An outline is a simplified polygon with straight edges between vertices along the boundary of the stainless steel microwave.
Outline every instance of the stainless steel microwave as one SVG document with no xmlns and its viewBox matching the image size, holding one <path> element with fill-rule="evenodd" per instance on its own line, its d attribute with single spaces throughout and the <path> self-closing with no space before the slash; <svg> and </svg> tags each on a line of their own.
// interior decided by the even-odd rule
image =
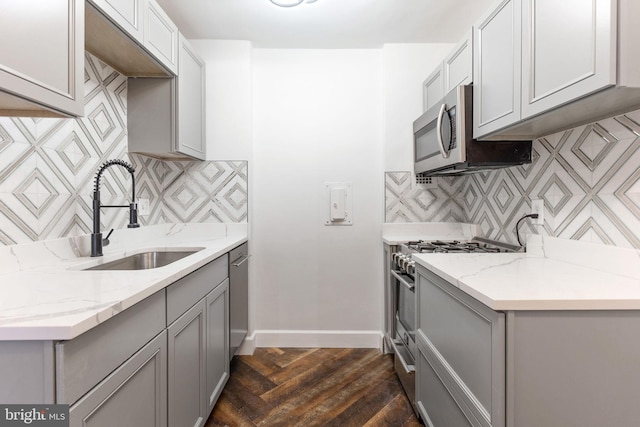
<svg viewBox="0 0 640 427">
<path fill-rule="evenodd" d="M 531 163 L 531 141 L 480 141 L 473 139 L 473 87 L 469 85 L 462 85 L 449 92 L 442 100 L 413 122 L 415 173 L 426 176 L 443 175 L 458 175 L 492 169 Z"/>
</svg>

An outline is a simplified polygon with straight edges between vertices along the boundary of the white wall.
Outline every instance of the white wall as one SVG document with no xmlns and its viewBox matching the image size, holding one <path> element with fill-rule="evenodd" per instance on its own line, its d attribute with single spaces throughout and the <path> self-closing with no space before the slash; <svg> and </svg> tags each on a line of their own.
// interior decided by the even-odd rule
<svg viewBox="0 0 640 427">
<path fill-rule="evenodd" d="M 253 261 L 252 282 L 254 321 L 257 346 L 334 346 L 377 347 L 380 343 L 382 295 L 381 228 L 383 217 L 383 149 L 382 54 L 381 50 L 285 50 L 253 49 L 253 163 L 250 192 Z M 353 185 L 353 227 L 328 227 L 323 225 L 324 214 L 330 208 L 323 203 L 323 184 L 328 181 L 351 181 Z"/>
<path fill-rule="evenodd" d="M 412 145 L 413 139 L 412 126 L 413 122 L 423 112 L 422 83 L 426 78 L 444 58 L 456 44 L 385 44 L 382 49 L 384 74 L 385 134 L 384 171 L 413 171 L 413 150 Z"/>
<path fill-rule="evenodd" d="M 252 47 L 250 41 L 206 40 L 190 40 L 194 48 L 206 62 L 206 74 L 207 160 L 250 160 L 252 131 L 251 120 L 252 105 L 251 84 L 251 63 Z"/>
</svg>

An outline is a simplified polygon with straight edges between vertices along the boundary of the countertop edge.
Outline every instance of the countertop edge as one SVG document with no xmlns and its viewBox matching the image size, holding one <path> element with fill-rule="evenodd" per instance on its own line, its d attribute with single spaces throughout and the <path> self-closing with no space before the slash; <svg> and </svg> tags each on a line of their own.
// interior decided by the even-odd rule
<svg viewBox="0 0 640 427">
<path fill-rule="evenodd" d="M 72 339 L 94 328 L 148 297 L 170 285 L 228 252 L 234 248 L 248 241 L 248 236 L 243 233 L 212 240 L 211 242 L 226 240 L 225 245 L 212 251 L 204 254 L 191 260 L 187 257 L 177 262 L 185 262 L 192 261 L 178 271 L 167 272 L 167 276 L 159 279 L 143 289 L 121 300 L 115 301 L 96 311 L 92 310 L 85 318 L 72 325 L 53 325 L 49 326 L 39 325 L 30 326 L 28 322 L 15 325 L 0 325 L 0 341 L 55 341 Z M 182 245 L 193 246 L 192 242 L 186 242 Z M 181 245 L 176 243 L 171 245 L 175 247 Z"/>
</svg>

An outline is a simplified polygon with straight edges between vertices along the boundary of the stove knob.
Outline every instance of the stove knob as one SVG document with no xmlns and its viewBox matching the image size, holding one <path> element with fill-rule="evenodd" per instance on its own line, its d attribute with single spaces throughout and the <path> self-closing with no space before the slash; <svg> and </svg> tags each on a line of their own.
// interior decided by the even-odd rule
<svg viewBox="0 0 640 427">
<path fill-rule="evenodd" d="M 412 261 L 408 263 L 408 265 L 404 268 L 406 269 L 408 274 L 414 275 L 416 270 L 415 265 L 415 261 Z"/>
</svg>

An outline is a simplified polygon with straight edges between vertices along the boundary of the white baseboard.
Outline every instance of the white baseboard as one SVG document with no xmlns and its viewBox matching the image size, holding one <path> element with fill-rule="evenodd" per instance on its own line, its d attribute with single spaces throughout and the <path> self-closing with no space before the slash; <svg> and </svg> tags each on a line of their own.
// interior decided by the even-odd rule
<svg viewBox="0 0 640 427">
<path fill-rule="evenodd" d="M 240 349 L 240 354 L 252 354 L 255 348 L 264 347 L 315 348 L 321 347 L 328 348 L 375 348 L 382 349 L 383 334 L 379 331 L 330 331 L 308 330 L 256 330 L 252 335 L 247 337 Z"/>
</svg>

